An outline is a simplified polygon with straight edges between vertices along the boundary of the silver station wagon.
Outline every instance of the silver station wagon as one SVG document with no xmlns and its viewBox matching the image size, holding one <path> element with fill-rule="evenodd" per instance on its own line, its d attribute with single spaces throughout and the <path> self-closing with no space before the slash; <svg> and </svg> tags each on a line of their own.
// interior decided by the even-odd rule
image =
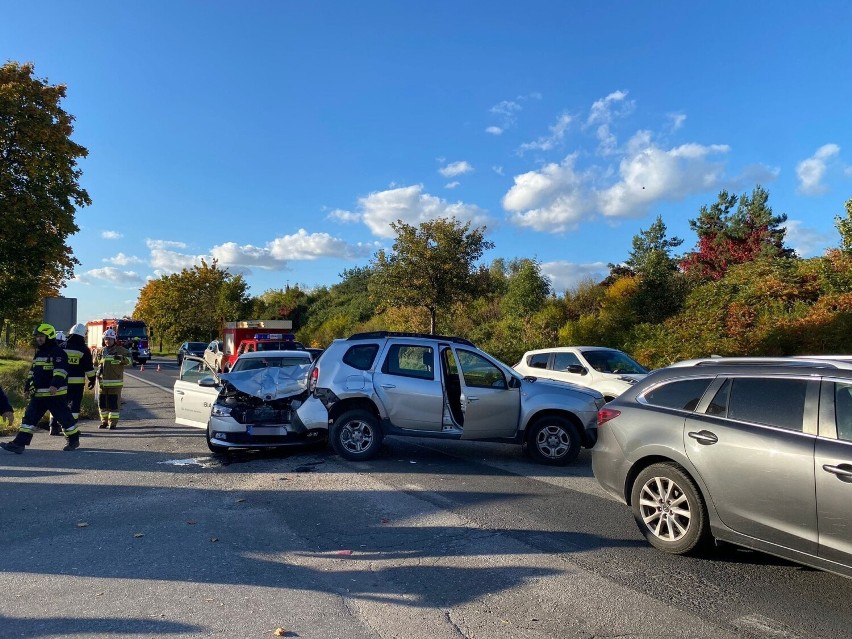
<svg viewBox="0 0 852 639">
<path fill-rule="evenodd" d="M 721 358 L 686 362 L 654 372 L 599 411 L 597 441 L 592 453 L 594 475 L 602 486 L 630 506 L 640 530 L 651 544 L 668 553 L 687 554 L 716 539 L 776 555 L 796 562 L 852 577 L 852 365 L 839 360 L 799 359 Z"/>
</svg>

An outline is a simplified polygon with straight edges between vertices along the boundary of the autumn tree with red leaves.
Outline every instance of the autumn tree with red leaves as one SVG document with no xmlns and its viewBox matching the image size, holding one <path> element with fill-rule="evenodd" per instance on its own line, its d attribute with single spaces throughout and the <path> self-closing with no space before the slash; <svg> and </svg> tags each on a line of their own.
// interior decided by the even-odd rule
<svg viewBox="0 0 852 639">
<path fill-rule="evenodd" d="M 743 194 L 738 197 L 725 191 L 720 192 L 717 201 L 709 207 L 703 206 L 697 219 L 690 220 L 690 226 L 697 234 L 698 240 L 695 250 L 686 254 L 679 265 L 687 275 L 702 280 L 719 281 L 731 266 L 765 258 L 794 257 L 794 251 L 784 246 L 786 214 L 775 215 L 768 204 L 769 194 L 760 186 L 756 186 L 751 195 Z"/>
</svg>

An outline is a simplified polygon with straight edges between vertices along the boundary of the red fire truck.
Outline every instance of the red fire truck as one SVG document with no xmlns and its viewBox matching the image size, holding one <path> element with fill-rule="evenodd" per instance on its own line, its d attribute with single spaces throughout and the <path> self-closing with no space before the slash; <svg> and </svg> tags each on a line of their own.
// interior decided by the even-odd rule
<svg viewBox="0 0 852 639">
<path fill-rule="evenodd" d="M 289 332 L 292 328 L 292 320 L 244 320 L 233 322 L 226 322 L 223 328 L 223 353 L 219 368 L 228 371 L 241 353 L 257 350 L 276 350 L 287 349 L 302 346 L 295 341 L 294 335 Z"/>
<path fill-rule="evenodd" d="M 132 359 L 136 363 L 144 365 L 150 358 L 149 339 L 149 332 L 144 321 L 125 318 L 114 319 L 104 319 L 87 322 L 87 344 L 94 354 L 97 349 L 103 346 L 103 335 L 106 330 L 111 329 L 116 333 L 116 341 L 130 351 Z"/>
</svg>

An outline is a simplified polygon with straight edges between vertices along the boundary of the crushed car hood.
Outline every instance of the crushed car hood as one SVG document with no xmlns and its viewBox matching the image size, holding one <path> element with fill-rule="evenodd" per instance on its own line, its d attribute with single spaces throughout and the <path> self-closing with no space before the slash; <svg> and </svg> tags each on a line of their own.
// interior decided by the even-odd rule
<svg viewBox="0 0 852 639">
<path fill-rule="evenodd" d="M 220 381 L 228 383 L 244 394 L 266 401 L 285 398 L 301 394 L 307 389 L 307 376 L 311 366 L 310 364 L 296 366 L 272 367 L 224 374 L 220 375 Z"/>
</svg>

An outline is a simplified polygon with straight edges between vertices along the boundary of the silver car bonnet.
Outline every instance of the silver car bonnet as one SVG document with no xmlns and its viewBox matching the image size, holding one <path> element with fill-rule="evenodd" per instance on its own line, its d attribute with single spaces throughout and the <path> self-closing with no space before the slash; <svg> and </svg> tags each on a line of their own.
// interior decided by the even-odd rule
<svg viewBox="0 0 852 639">
<path fill-rule="evenodd" d="M 533 388 L 537 387 L 543 390 L 551 390 L 554 388 L 562 390 L 570 390 L 596 399 L 604 397 L 600 392 L 592 388 L 575 384 L 565 381 L 546 378 L 536 377 L 534 382 L 525 379 L 524 384 L 524 388 L 528 393 Z"/>
<path fill-rule="evenodd" d="M 229 383 L 242 393 L 268 401 L 284 398 L 300 394 L 307 389 L 307 376 L 312 364 L 278 367 L 271 367 L 221 374 L 219 379 Z"/>
</svg>

